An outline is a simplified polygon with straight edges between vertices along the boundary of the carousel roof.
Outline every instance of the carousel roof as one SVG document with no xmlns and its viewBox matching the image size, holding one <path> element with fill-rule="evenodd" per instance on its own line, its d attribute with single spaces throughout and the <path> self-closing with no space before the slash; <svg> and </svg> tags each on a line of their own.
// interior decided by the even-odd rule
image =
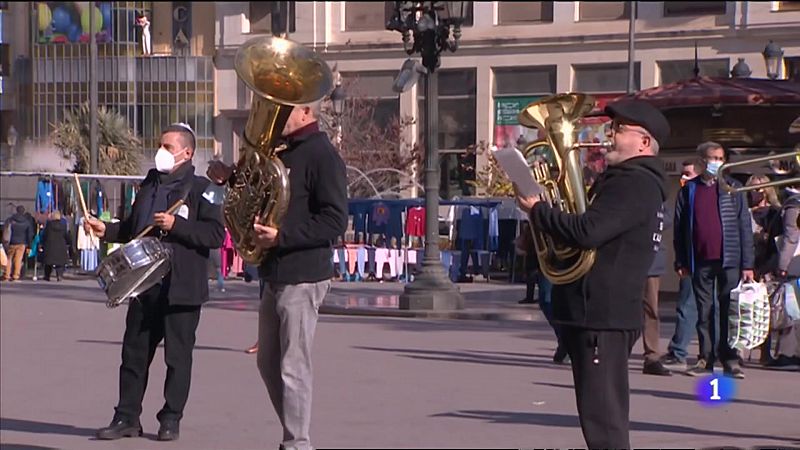
<svg viewBox="0 0 800 450">
<path fill-rule="evenodd" d="M 629 99 L 639 99 L 651 102 L 654 106 L 664 109 L 680 107 L 723 105 L 800 105 L 800 83 L 795 81 L 746 78 L 725 78 L 697 77 L 647 89 L 619 97 L 611 102 Z"/>
</svg>

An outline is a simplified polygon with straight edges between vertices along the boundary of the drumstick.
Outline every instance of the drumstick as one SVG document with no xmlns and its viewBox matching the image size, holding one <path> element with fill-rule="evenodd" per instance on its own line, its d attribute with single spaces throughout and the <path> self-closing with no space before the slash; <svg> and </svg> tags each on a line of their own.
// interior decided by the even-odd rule
<svg viewBox="0 0 800 450">
<path fill-rule="evenodd" d="M 184 200 L 180 199 L 165 212 L 168 214 L 173 214 L 179 208 L 184 204 Z M 134 238 L 135 239 L 140 239 L 152 230 L 156 225 L 150 225 Z"/>
<path fill-rule="evenodd" d="M 88 223 L 89 216 L 86 205 L 79 179 L 79 175 L 76 173 L 74 173 L 74 177 L 79 197 L 84 218 Z M 90 226 L 90 230 L 89 230 L 92 240 L 94 237 L 93 229 Z"/>
</svg>

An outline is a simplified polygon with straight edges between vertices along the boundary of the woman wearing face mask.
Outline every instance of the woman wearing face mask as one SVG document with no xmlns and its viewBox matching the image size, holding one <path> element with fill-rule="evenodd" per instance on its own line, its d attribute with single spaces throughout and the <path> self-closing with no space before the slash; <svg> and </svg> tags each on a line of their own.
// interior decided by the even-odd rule
<svg viewBox="0 0 800 450">
<path fill-rule="evenodd" d="M 774 187 L 769 187 L 748 192 L 748 205 L 751 211 L 755 250 L 755 274 L 759 279 L 766 274 L 773 272 L 777 263 L 777 249 L 771 231 L 779 224 L 780 218 L 781 205 Z M 746 181 L 746 186 L 750 186 L 767 183 L 771 180 L 766 176 L 760 175 L 753 175 Z"/>
</svg>

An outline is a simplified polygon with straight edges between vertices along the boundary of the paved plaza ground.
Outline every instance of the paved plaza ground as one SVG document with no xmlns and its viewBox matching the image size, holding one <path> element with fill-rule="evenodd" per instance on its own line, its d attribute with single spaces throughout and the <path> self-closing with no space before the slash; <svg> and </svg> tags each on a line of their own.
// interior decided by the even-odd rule
<svg viewBox="0 0 800 450">
<path fill-rule="evenodd" d="M 320 320 L 314 347 L 315 386 L 312 431 L 313 443 L 320 448 L 478 448 L 583 447 L 569 367 L 551 363 L 555 339 L 536 306 L 515 304 L 524 294 L 524 284 L 478 283 L 463 286 L 468 308 L 452 318 L 375 316 L 395 305 L 403 286 L 396 283 L 335 283 Z M 70 279 L 60 283 L 27 281 L 0 284 L 0 445 L 4 449 L 240 449 L 277 448 L 281 431 L 256 368 L 255 357 L 242 352 L 256 340 L 258 283 L 228 282 L 226 293 L 214 293 L 212 302 L 203 310 L 195 353 L 192 386 L 179 441 L 166 444 L 154 440 L 158 425 L 155 415 L 161 406 L 165 371 L 162 348 L 156 353 L 141 417 L 146 436 L 115 441 L 95 441 L 94 430 L 108 424 L 117 400 L 121 342 L 127 305 L 109 310 L 95 281 Z M 701 406 L 694 397 L 696 379 L 679 374 L 668 378 L 642 375 L 641 342 L 637 344 L 630 364 L 632 440 L 633 447 L 800 447 L 800 373 L 746 367 L 747 379 L 737 382 L 737 400 L 714 409 Z M 663 302 L 662 345 L 673 331 L 674 304 Z"/>
</svg>

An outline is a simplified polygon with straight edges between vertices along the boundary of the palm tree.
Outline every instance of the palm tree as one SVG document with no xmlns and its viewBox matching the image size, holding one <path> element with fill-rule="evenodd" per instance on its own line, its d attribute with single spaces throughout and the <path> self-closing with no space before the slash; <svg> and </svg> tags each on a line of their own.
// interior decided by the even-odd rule
<svg viewBox="0 0 800 450">
<path fill-rule="evenodd" d="M 100 174 L 111 175 L 139 175 L 141 171 L 140 163 L 141 151 L 141 141 L 129 127 L 126 118 L 115 111 L 101 106 L 97 111 L 98 131 L 98 170 Z M 77 173 L 87 173 L 90 167 L 90 108 L 87 101 L 72 111 L 66 111 L 64 120 L 55 125 L 51 136 L 54 144 L 59 149 L 62 156 L 66 159 L 74 161 L 73 171 Z"/>
</svg>

